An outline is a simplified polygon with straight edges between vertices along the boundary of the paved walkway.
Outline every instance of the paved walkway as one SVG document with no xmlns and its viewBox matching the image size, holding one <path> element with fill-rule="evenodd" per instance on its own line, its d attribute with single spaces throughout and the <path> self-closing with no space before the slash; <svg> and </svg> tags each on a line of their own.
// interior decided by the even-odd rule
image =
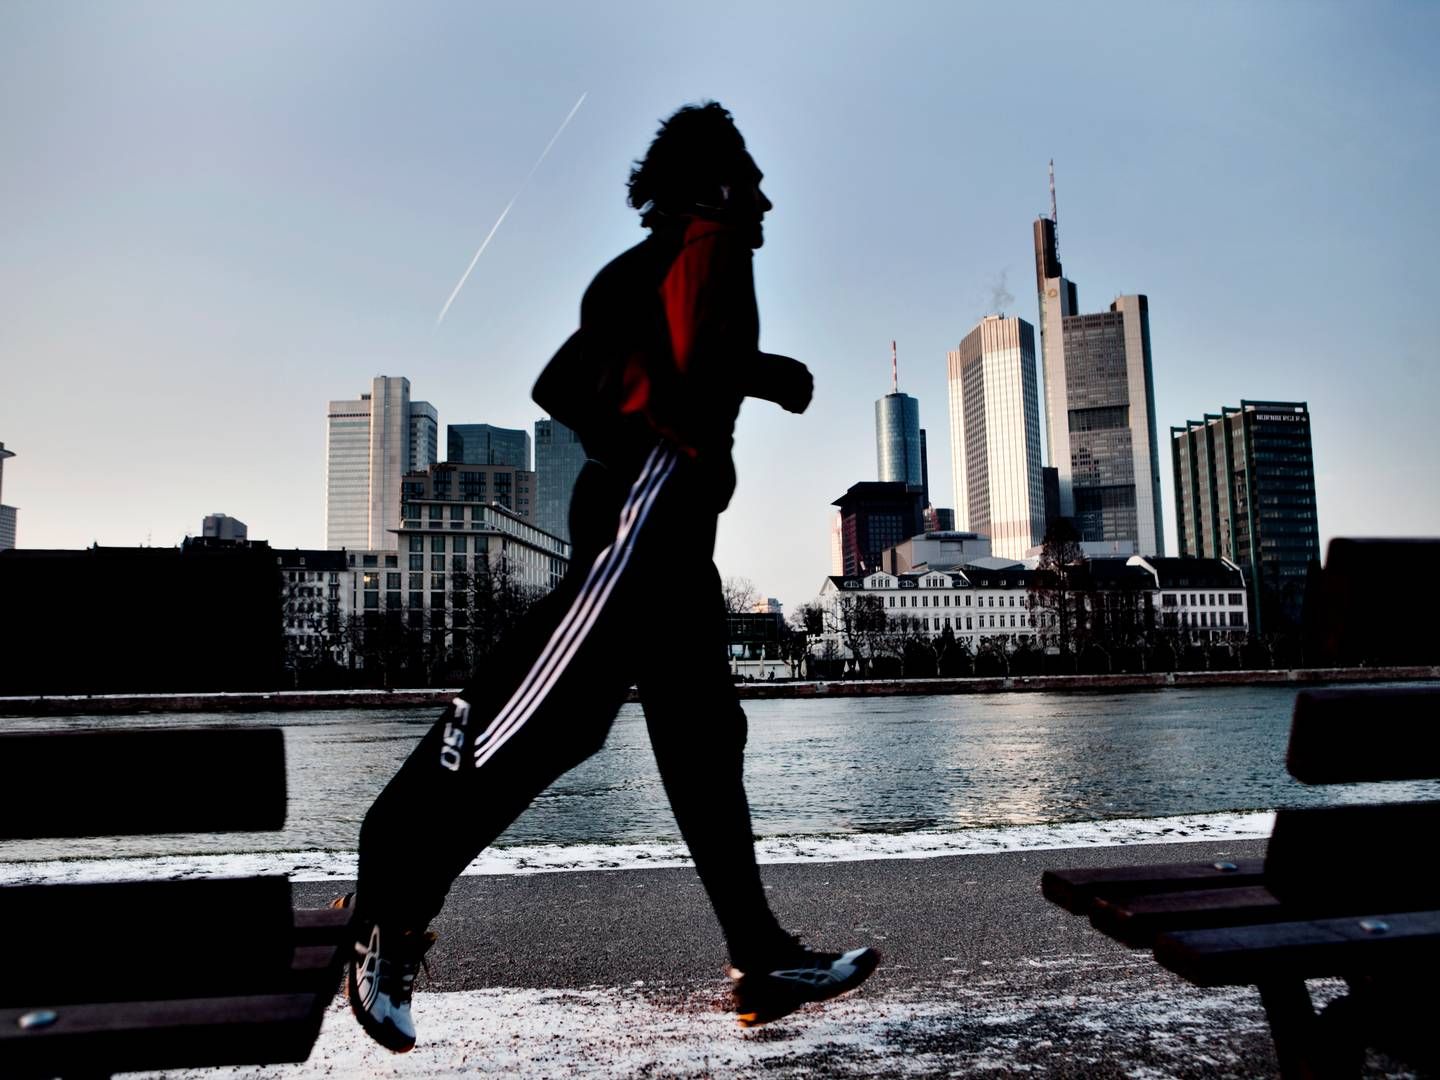
<svg viewBox="0 0 1440 1080">
<path fill-rule="evenodd" d="M 588 1076 L 737 1077 L 741 1076 L 1180 1077 L 1256 1078 L 1275 1075 L 1275 1062 L 1258 996 L 1252 989 L 1197 990 L 1157 968 L 1146 953 L 1124 950 L 1041 898 L 1037 882 L 1045 866 L 1230 859 L 1261 854 L 1262 842 L 1237 841 L 763 867 L 781 921 L 819 945 L 876 944 L 886 962 L 861 992 L 751 1032 L 739 1029 L 724 1010 L 723 950 L 699 882 L 689 868 L 467 877 L 459 880 L 435 929 L 442 935 L 414 1006 L 422 1044 L 408 1056 L 393 1056 L 368 1042 L 338 1002 L 310 1062 L 296 1067 L 197 1073 L 193 1076 L 256 1075 L 286 1080 L 315 1077 Z M 329 884 L 300 884 L 296 902 L 317 905 L 338 890 Z M 1372 1058 L 1369 1077 L 1413 1076 Z M 1339 985 L 1316 984 L 1317 996 L 1336 993 Z"/>
</svg>

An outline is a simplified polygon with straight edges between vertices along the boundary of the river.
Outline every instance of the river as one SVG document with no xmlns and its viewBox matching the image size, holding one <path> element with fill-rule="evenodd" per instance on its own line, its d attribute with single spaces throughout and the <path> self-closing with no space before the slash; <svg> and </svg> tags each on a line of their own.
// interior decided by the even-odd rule
<svg viewBox="0 0 1440 1080">
<path fill-rule="evenodd" d="M 921 697 L 749 701 L 748 787 L 757 837 L 895 834 L 1217 813 L 1376 798 L 1374 787 L 1306 788 L 1287 777 L 1283 760 L 1295 690 L 1280 685 L 1111 693 L 1010 693 Z M 353 850 L 360 820 L 371 800 L 434 718 L 426 711 L 339 710 L 279 713 L 4 719 L 0 727 L 9 731 L 234 723 L 281 726 L 286 735 L 290 817 L 280 833 L 0 843 L 0 862 L 158 854 L 264 851 Z M 641 844 L 677 839 L 638 706 L 625 706 L 602 752 L 559 780 L 506 832 L 497 845 Z M 1414 784 L 1403 792 L 1410 797 L 1440 797 L 1440 784 Z"/>
</svg>

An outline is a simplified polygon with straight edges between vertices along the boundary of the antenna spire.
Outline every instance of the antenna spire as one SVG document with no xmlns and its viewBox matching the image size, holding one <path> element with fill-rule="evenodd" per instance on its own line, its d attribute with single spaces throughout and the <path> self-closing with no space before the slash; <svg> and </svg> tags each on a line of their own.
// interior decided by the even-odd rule
<svg viewBox="0 0 1440 1080">
<path fill-rule="evenodd" d="M 898 393 L 898 363 L 896 347 L 896 342 L 892 338 L 892 393 Z"/>
<path fill-rule="evenodd" d="M 1057 257 L 1058 259 L 1058 215 L 1056 197 L 1054 162 L 1052 157 L 1049 162 L 1050 217 L 1052 222 L 1052 232 L 1056 238 L 1055 242 Z"/>
</svg>

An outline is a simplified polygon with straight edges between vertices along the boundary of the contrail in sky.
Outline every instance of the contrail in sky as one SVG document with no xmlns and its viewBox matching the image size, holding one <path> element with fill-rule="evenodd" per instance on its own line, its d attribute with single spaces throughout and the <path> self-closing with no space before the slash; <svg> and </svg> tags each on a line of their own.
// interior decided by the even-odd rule
<svg viewBox="0 0 1440 1080">
<path fill-rule="evenodd" d="M 499 216 L 489 232 L 482 242 L 467 268 L 442 308 L 435 325 L 439 326 L 481 256 L 503 221 L 570 121 L 578 111 L 588 94 L 587 91 L 582 93 L 577 101 L 560 125 L 521 183 L 516 192 Z"/>
</svg>

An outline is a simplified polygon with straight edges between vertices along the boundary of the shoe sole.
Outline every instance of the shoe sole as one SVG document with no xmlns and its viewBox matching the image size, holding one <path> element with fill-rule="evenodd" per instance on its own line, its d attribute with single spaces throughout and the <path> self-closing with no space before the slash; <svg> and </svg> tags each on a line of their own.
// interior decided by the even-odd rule
<svg viewBox="0 0 1440 1080">
<path fill-rule="evenodd" d="M 736 988 L 737 1001 L 743 995 L 753 999 L 737 1006 L 736 1018 L 741 1028 L 751 1028 L 775 1021 L 789 1015 L 805 1005 L 830 1000 L 858 988 L 877 969 L 882 957 L 877 950 L 867 949 L 857 961 L 857 973 L 849 980 L 820 994 L 801 994 L 771 987 L 756 990 L 746 986 L 743 978 Z"/>
</svg>

